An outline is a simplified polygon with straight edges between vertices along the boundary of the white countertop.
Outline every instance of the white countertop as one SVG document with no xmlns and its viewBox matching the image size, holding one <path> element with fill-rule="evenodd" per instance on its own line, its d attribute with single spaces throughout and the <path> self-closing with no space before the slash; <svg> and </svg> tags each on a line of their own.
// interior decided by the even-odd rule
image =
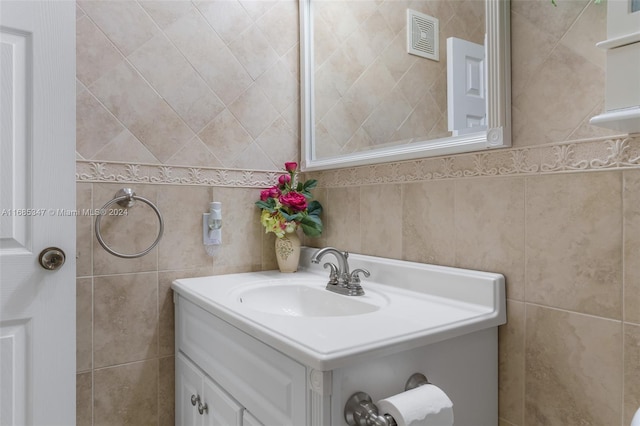
<svg viewBox="0 0 640 426">
<path fill-rule="evenodd" d="M 351 269 L 364 268 L 371 270 L 371 278 L 362 280 L 365 296 L 344 296 L 324 290 L 329 272 L 318 265 L 310 265 L 309 260 L 315 249 L 304 248 L 299 271 L 292 274 L 283 274 L 277 271 L 267 271 L 174 280 L 172 288 L 182 297 L 296 360 L 313 368 L 325 371 L 344 366 L 361 357 L 385 355 L 422 346 L 502 324 L 506 322 L 504 280 L 503 275 L 350 254 L 349 261 Z M 346 298 L 380 307 L 375 311 L 354 315 L 330 316 L 292 316 L 255 310 L 240 301 L 242 292 L 252 287 L 267 285 L 300 285 L 326 292 L 332 296 L 322 299 Z"/>
</svg>

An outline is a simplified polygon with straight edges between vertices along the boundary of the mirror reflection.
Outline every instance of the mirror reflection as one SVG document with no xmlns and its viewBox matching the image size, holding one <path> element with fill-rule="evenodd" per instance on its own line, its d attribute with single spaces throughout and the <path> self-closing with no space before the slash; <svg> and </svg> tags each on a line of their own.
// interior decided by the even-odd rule
<svg viewBox="0 0 640 426">
<path fill-rule="evenodd" d="M 301 0 L 302 123 L 302 165 L 304 170 L 317 170 L 466 152 L 510 146 L 510 103 L 509 0 Z"/>
<path fill-rule="evenodd" d="M 373 1 L 333 1 L 313 0 L 314 99 L 316 158 L 327 158 L 355 152 L 451 136 L 454 129 L 448 121 L 447 78 L 448 44 L 458 47 L 457 51 L 469 47 L 463 43 L 479 48 L 482 62 L 485 27 L 484 2 L 476 0 L 461 1 L 457 0 Z M 484 108 L 480 109 L 477 122 L 471 121 L 474 126 L 483 126 Z M 484 93 L 477 94 L 484 106 Z"/>
</svg>

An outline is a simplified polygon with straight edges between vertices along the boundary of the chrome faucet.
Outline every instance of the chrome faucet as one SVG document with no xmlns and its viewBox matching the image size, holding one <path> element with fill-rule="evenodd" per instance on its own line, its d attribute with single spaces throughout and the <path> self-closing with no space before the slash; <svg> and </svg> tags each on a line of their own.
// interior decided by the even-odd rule
<svg viewBox="0 0 640 426">
<path fill-rule="evenodd" d="M 327 254 L 333 254 L 339 263 L 337 267 L 331 263 L 325 263 L 324 268 L 331 267 L 330 279 L 326 287 L 327 290 L 350 296 L 364 295 L 364 291 L 360 284 L 360 279 L 358 274 L 361 273 L 369 278 L 370 274 L 367 270 L 361 269 L 357 269 L 350 273 L 349 270 L 348 258 L 349 252 L 344 252 L 332 247 L 327 247 L 317 251 L 311 258 L 311 262 L 319 264 L 322 258 Z"/>
<path fill-rule="evenodd" d="M 349 272 L 348 258 L 349 254 L 348 252 L 342 252 L 335 248 L 331 247 L 326 247 L 315 252 L 310 261 L 313 263 L 319 264 L 322 258 L 327 254 L 333 254 L 336 258 L 338 262 L 338 280 L 339 280 L 348 276 Z"/>
</svg>

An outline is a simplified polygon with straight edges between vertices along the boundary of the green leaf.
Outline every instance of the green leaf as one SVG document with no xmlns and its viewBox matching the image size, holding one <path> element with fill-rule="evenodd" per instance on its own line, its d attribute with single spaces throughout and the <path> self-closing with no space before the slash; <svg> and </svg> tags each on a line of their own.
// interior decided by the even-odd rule
<svg viewBox="0 0 640 426">
<path fill-rule="evenodd" d="M 313 179 L 306 181 L 298 191 L 299 192 L 303 194 L 307 199 L 311 199 L 312 197 L 310 190 L 316 187 L 317 185 L 317 180 Z"/>
<path fill-rule="evenodd" d="M 303 214 L 301 212 L 291 215 L 282 210 L 280 210 L 280 212 L 285 219 L 285 220 L 289 222 L 292 221 L 299 221 L 303 218 Z"/>
<path fill-rule="evenodd" d="M 308 206 L 307 211 L 309 215 L 314 216 L 319 216 L 323 213 L 323 208 L 321 204 L 316 200 L 312 201 L 308 204 Z"/>
<path fill-rule="evenodd" d="M 255 205 L 261 209 L 265 209 L 272 213 L 275 211 L 275 207 L 276 203 L 274 198 L 270 198 L 266 201 L 262 201 L 262 200 L 256 202 Z"/>
<path fill-rule="evenodd" d="M 304 233 L 310 237 L 317 237 L 321 235 L 323 227 L 320 218 L 316 216 L 306 215 L 308 216 L 303 217 L 300 223 Z"/>
<path fill-rule="evenodd" d="M 307 180 L 303 185 L 303 190 L 309 190 L 315 188 L 317 185 L 317 180 L 315 179 L 309 179 L 311 180 Z"/>
</svg>

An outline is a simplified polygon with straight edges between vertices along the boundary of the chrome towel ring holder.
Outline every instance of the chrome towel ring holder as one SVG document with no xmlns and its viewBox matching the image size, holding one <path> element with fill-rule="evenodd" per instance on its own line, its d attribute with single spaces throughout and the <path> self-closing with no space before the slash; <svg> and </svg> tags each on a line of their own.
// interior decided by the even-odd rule
<svg viewBox="0 0 640 426">
<path fill-rule="evenodd" d="M 136 195 L 134 191 L 130 188 L 122 188 L 116 193 L 115 197 L 103 206 L 98 213 L 95 222 L 95 232 L 99 243 L 106 251 L 115 256 L 128 259 L 137 258 L 145 255 L 151 251 L 160 241 L 164 230 L 164 223 L 160 211 L 152 202 L 145 198 Z M 131 208 L 135 203 L 135 201 L 141 201 L 145 203 L 154 210 L 159 221 L 159 231 L 157 237 L 150 247 L 138 253 L 128 254 L 119 253 L 108 246 L 101 235 L 100 228 L 102 218 L 112 204 L 116 203 L 125 208 Z"/>
</svg>

